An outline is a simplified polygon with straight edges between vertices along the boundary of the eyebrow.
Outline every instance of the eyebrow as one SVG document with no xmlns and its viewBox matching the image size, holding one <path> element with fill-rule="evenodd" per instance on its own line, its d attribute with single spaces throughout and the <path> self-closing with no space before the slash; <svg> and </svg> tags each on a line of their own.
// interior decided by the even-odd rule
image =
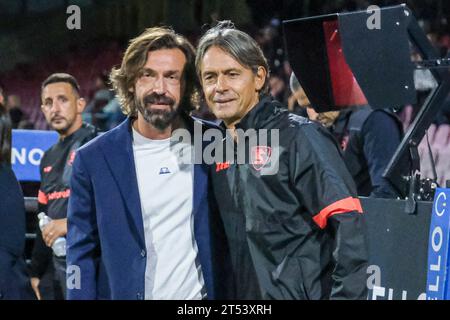
<svg viewBox="0 0 450 320">
<path fill-rule="evenodd" d="M 166 76 L 177 74 L 182 74 L 182 70 L 168 70 L 163 72 L 163 75 Z M 149 68 L 142 68 L 141 71 L 141 73 L 148 72 L 152 74 L 158 73 L 157 72 L 157 71 L 153 69 Z"/>
<path fill-rule="evenodd" d="M 166 76 L 177 75 L 181 75 L 182 73 L 182 71 L 176 70 L 170 70 L 166 71 L 163 73 L 165 77 Z"/>
<path fill-rule="evenodd" d="M 68 97 L 66 95 L 62 94 L 59 95 L 58 96 L 57 94 L 56 99 L 65 98 L 67 99 Z M 44 99 L 44 102 L 53 101 L 53 98 L 52 97 L 48 97 Z"/>
<path fill-rule="evenodd" d="M 224 73 L 237 72 L 241 72 L 241 70 L 237 68 L 228 68 L 230 69 L 226 69 L 224 72 Z"/>
<path fill-rule="evenodd" d="M 155 73 L 156 71 L 150 68 L 145 68 L 145 67 L 141 69 L 140 72 L 141 73 L 147 72 L 151 73 Z"/>
<path fill-rule="evenodd" d="M 203 72 L 202 71 L 202 76 L 204 75 L 208 75 L 213 74 L 222 73 L 226 74 L 232 72 L 240 72 L 240 69 L 234 68 L 230 68 L 228 69 L 216 71 L 211 70 L 207 70 Z"/>
</svg>

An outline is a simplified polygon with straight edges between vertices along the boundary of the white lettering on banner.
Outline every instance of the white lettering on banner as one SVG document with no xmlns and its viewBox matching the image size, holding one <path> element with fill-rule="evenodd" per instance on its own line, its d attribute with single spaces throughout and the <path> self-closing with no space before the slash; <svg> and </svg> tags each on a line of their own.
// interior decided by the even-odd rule
<svg viewBox="0 0 450 320">
<path fill-rule="evenodd" d="M 391 288 L 389 288 L 388 293 L 389 291 L 388 296 L 388 300 L 393 300 L 393 289 Z"/>
<path fill-rule="evenodd" d="M 417 299 L 418 300 L 426 300 L 427 296 L 426 298 L 426 293 L 422 293 L 422 295 L 421 293 Z"/>
<path fill-rule="evenodd" d="M 443 238 L 443 233 L 442 228 L 438 226 L 433 230 L 432 239 L 432 247 L 435 252 L 437 252 L 441 249 Z M 436 235 L 439 235 L 439 240 L 438 244 L 436 244 L 435 239 L 436 239 Z"/>
<path fill-rule="evenodd" d="M 22 165 L 27 165 L 27 159 L 29 163 L 35 166 L 39 166 L 41 160 L 43 156 L 44 152 L 43 150 L 35 148 L 31 149 L 27 154 L 27 148 L 21 148 L 19 152 L 15 147 L 12 148 L 11 157 L 11 162 L 13 166 L 17 160 L 17 162 Z"/>
<path fill-rule="evenodd" d="M 441 227 L 437 226 L 433 231 L 432 236 L 432 248 L 434 252 L 438 253 L 440 250 L 442 246 L 443 236 L 443 232 Z M 437 263 L 435 264 L 430 264 L 430 270 L 439 272 L 440 270 L 441 261 L 441 257 L 440 253 L 437 257 Z M 429 287 L 429 291 L 437 292 L 439 289 L 439 275 L 437 275 L 435 284 L 430 284 Z M 439 238 L 438 243 L 436 243 L 436 237 L 438 234 Z"/>
<path fill-rule="evenodd" d="M 11 155 L 11 163 L 14 165 L 16 162 L 16 158 L 20 164 L 25 165 L 26 163 L 26 149 L 24 148 L 22 148 L 20 153 L 18 152 L 16 148 L 12 148 Z"/>
<path fill-rule="evenodd" d="M 446 199 L 447 201 L 446 194 L 443 192 L 441 192 L 437 197 L 437 198 L 434 205 L 435 205 L 435 211 L 437 216 L 440 217 L 444 214 L 446 205 Z M 440 212 L 438 209 L 438 202 L 439 204 L 442 196 L 444 202 L 442 204 L 442 209 Z"/>
<path fill-rule="evenodd" d="M 394 293 L 394 289 L 392 288 L 388 288 L 377 286 L 373 286 L 371 299 L 374 300 L 379 300 L 378 297 L 381 298 L 386 298 L 386 289 L 388 289 L 387 301 L 388 300 L 393 300 Z M 402 290 L 401 300 L 407 300 L 407 292 L 406 290 Z M 426 296 L 426 293 L 422 293 L 418 296 L 417 300 L 425 300 Z"/>
<path fill-rule="evenodd" d="M 44 153 L 44 151 L 39 149 L 32 149 L 29 153 L 28 160 L 32 165 L 39 166 Z M 37 154 L 38 158 L 35 157 Z"/>
<path fill-rule="evenodd" d="M 434 228 L 432 223 L 431 229 L 433 227 L 431 234 L 431 250 L 429 251 L 428 262 L 428 278 L 427 283 L 428 293 L 432 296 L 435 294 L 439 295 L 440 290 L 442 290 L 441 285 L 445 283 L 445 277 L 442 277 L 441 271 L 445 266 L 446 255 L 445 248 L 443 249 L 445 240 L 444 236 L 444 232 L 448 232 L 444 229 L 438 223 L 441 219 L 435 221 Z M 440 192 L 437 196 L 434 205 L 434 215 L 438 218 L 442 218 L 445 212 L 447 196 L 444 192 Z M 429 299 L 437 299 L 436 297 L 432 298 L 426 298 Z M 437 274 L 432 273 L 437 271 Z"/>
<path fill-rule="evenodd" d="M 404 289 L 402 292 L 402 300 L 406 300 L 407 298 L 407 293 Z"/>
<path fill-rule="evenodd" d="M 380 300 L 377 298 L 384 298 L 388 300 L 394 300 L 394 288 L 388 288 L 381 286 L 381 270 L 380 266 L 376 265 L 370 265 L 367 269 L 367 273 L 369 276 L 367 280 L 367 288 L 372 291 L 370 297 L 370 291 L 369 294 L 368 299 L 375 300 Z M 401 290 L 401 300 L 407 300 L 407 290 Z M 417 299 L 418 300 L 425 300 L 426 297 L 426 293 L 421 293 Z"/>
<path fill-rule="evenodd" d="M 384 297 L 385 295 L 385 288 L 383 287 L 373 286 L 372 295 L 372 300 L 377 300 L 377 297 Z"/>
</svg>

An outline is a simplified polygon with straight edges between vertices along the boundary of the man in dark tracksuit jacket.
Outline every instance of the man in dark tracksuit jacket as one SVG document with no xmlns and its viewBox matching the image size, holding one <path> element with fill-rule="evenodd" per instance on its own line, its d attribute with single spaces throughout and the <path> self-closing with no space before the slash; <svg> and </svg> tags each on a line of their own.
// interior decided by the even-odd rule
<svg viewBox="0 0 450 320">
<path fill-rule="evenodd" d="M 67 209 L 70 192 L 69 184 L 75 152 L 78 148 L 95 137 L 97 133 L 96 128 L 89 124 L 83 123 L 81 127 L 72 134 L 60 140 L 48 150 L 45 152 L 40 164 L 40 169 L 41 183 L 38 198 L 38 211 L 46 213 L 51 219 L 65 219 L 67 216 Z M 32 278 L 42 278 L 51 266 L 52 259 L 61 266 L 59 273 L 54 277 L 64 279 L 59 281 L 61 289 L 65 291 L 65 257 L 57 257 L 53 255 L 52 249 L 45 245 L 41 231 L 37 226 L 36 230 L 37 236 L 34 244 L 30 272 Z M 52 290 L 41 286 L 42 299 L 50 298 L 52 294 Z M 55 292 L 55 300 L 59 297 L 57 292 Z M 62 292 L 63 298 L 66 292 Z"/>
<path fill-rule="evenodd" d="M 77 81 L 73 76 L 63 73 L 56 73 L 51 75 L 41 84 L 41 96 L 42 102 L 41 109 L 47 121 L 59 136 L 59 141 L 45 152 L 40 164 L 41 183 L 38 196 L 39 212 L 43 212 L 52 219 L 42 231 L 37 225 L 37 235 L 33 250 L 31 266 L 31 282 L 34 290 L 39 299 L 59 299 L 65 297 L 66 277 L 66 256 L 56 257 L 51 248 L 55 240 L 60 237 L 65 237 L 67 232 L 67 209 L 70 192 L 69 182 L 72 172 L 72 165 L 78 148 L 96 136 L 96 129 L 91 125 L 82 122 L 81 114 L 86 103 L 80 94 L 80 89 Z M 51 261 L 53 265 L 53 275 L 48 270 L 52 268 Z"/>
<path fill-rule="evenodd" d="M 331 111 L 318 113 L 312 108 L 309 100 L 293 72 L 290 78 L 290 87 L 299 105 L 304 108 L 309 118 L 318 122 L 328 128 L 338 141 L 343 152 L 343 159 L 356 184 L 358 196 L 368 196 L 380 198 L 395 198 L 405 191 L 406 185 L 399 181 L 389 181 L 383 174 L 401 141 L 403 134 L 403 127 L 401 121 L 391 108 L 373 109 L 368 105 L 351 107 L 340 111 Z M 403 159 L 405 164 L 401 175 L 408 175 L 410 168 L 409 159 Z"/>
<path fill-rule="evenodd" d="M 243 145 L 247 156 L 244 163 L 240 162 L 236 152 L 233 161 L 218 159 L 212 173 L 216 198 L 224 224 L 232 256 L 233 273 L 236 279 L 236 297 L 246 299 L 258 298 L 269 299 L 367 299 L 366 279 L 367 253 L 364 218 L 353 180 L 342 160 L 340 150 L 331 134 L 322 126 L 283 110 L 282 106 L 264 94 L 267 82 L 267 63 L 257 45 L 248 35 L 222 22 L 202 36 L 197 51 L 197 68 L 208 105 L 217 116 L 223 120 L 229 134 L 237 138 L 237 148 Z M 253 135 L 260 135 L 265 128 L 268 132 L 266 140 L 256 137 L 256 145 L 251 143 Z M 239 135 L 239 128 L 248 134 L 250 129 L 255 129 L 255 134 Z"/>
<path fill-rule="evenodd" d="M 342 110 L 332 126 L 331 125 L 330 130 L 340 143 L 342 148 L 344 161 L 356 184 L 358 195 L 363 196 L 372 196 L 382 198 L 395 198 L 401 194 L 390 181 L 383 177 L 383 173 L 401 141 L 403 133 L 402 124 L 400 120 L 394 112 L 388 108 L 384 109 L 372 109 L 368 104 L 366 106 Z M 405 176 L 409 171 L 409 164 L 405 164 Z"/>
</svg>

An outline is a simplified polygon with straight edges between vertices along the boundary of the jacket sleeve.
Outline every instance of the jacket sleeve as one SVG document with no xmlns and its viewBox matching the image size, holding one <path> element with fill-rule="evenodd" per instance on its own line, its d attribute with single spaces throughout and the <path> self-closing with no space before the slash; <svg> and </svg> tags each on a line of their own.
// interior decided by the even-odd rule
<svg viewBox="0 0 450 320">
<path fill-rule="evenodd" d="M 340 151 L 334 139 L 320 126 L 313 124 L 304 125 L 296 139 L 292 142 L 290 152 L 290 174 L 300 200 L 310 214 L 313 225 L 329 235 L 332 253 L 332 278 L 331 299 L 367 299 L 366 274 L 368 257 L 364 217 L 360 202 L 356 195 L 356 187 L 342 159 Z"/>
<path fill-rule="evenodd" d="M 68 211 L 67 256 L 67 298 L 79 300 L 84 299 L 97 299 L 97 271 L 99 256 L 99 243 L 94 199 L 92 186 L 89 173 L 83 163 L 83 152 L 78 152 L 73 165 L 73 169 L 70 183 L 71 189 L 71 195 L 69 199 Z"/>
</svg>

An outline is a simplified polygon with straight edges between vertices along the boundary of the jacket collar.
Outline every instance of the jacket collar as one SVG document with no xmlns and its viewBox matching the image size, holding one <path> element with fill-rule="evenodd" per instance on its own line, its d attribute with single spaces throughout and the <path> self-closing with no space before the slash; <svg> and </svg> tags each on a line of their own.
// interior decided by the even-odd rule
<svg viewBox="0 0 450 320">
<path fill-rule="evenodd" d="M 71 134 L 70 135 L 63 138 L 60 137 L 59 140 L 60 143 L 68 143 L 85 135 L 92 134 L 93 136 L 96 132 L 96 128 L 93 126 L 87 123 L 83 122 L 81 126 L 75 131 Z"/>
<path fill-rule="evenodd" d="M 245 130 L 251 128 L 258 129 L 264 126 L 265 123 L 272 118 L 273 115 L 277 114 L 280 110 L 280 104 L 276 101 L 269 95 L 266 95 L 261 97 L 260 101 L 241 119 L 239 123 L 236 124 L 236 128 L 239 128 Z"/>
</svg>

